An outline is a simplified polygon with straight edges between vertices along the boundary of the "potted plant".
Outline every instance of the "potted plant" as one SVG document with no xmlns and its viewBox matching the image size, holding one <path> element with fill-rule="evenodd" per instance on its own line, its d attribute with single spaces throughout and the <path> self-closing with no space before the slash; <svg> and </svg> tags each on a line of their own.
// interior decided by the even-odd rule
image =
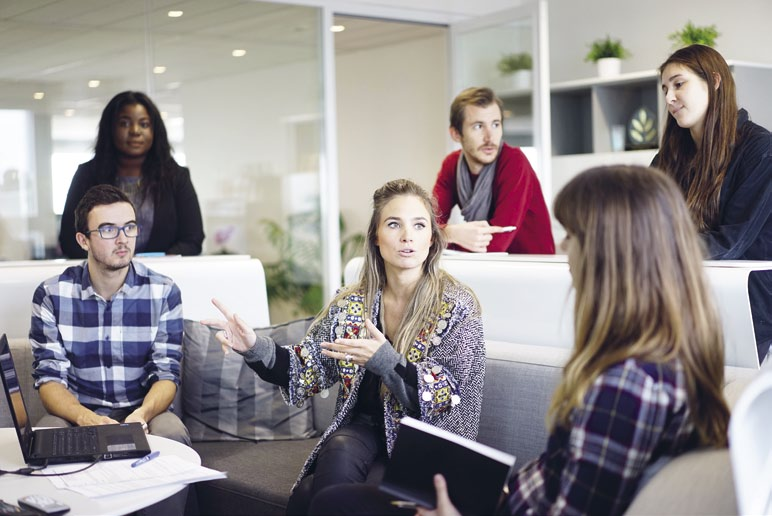
<svg viewBox="0 0 772 516">
<path fill-rule="evenodd" d="M 503 76 L 510 78 L 512 89 L 529 89 L 531 85 L 532 71 L 533 63 L 531 54 L 526 52 L 520 53 L 511 53 L 503 55 L 497 63 L 497 68 Z"/>
<path fill-rule="evenodd" d="M 590 45 L 590 49 L 584 60 L 586 61 L 596 63 L 599 77 L 611 77 L 619 74 L 621 69 L 621 60 L 630 56 L 630 52 L 622 45 L 621 40 L 612 39 L 608 34 L 605 39 L 600 39 L 596 40 Z"/>
<path fill-rule="evenodd" d="M 674 32 L 667 37 L 673 42 L 673 49 L 682 48 L 694 44 L 699 44 L 711 47 L 715 47 L 715 40 L 720 34 L 717 30 L 716 25 L 704 26 L 696 26 L 689 20 L 681 30 Z"/>
</svg>

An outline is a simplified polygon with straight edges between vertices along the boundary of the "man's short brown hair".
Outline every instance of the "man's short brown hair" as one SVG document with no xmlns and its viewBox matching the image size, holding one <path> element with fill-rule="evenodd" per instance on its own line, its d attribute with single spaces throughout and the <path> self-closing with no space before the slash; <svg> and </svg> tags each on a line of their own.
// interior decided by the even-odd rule
<svg viewBox="0 0 772 516">
<path fill-rule="evenodd" d="M 494 103 L 498 105 L 501 113 L 503 114 L 503 103 L 490 88 L 484 87 L 471 87 L 462 91 L 456 96 L 451 105 L 450 112 L 450 126 L 456 129 L 459 134 L 463 134 L 462 129 L 464 121 L 465 106 L 472 105 L 484 108 Z"/>
</svg>

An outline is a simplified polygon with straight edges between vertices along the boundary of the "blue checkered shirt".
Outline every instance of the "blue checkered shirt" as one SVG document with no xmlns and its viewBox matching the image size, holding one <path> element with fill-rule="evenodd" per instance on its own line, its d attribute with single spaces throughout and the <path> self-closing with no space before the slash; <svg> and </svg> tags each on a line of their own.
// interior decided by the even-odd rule
<svg viewBox="0 0 772 516">
<path fill-rule="evenodd" d="M 624 513 L 634 497 L 645 468 L 660 459 L 674 456 L 697 447 L 697 435 L 691 420 L 684 375 L 680 364 L 662 365 L 629 359 L 611 367 L 598 377 L 585 396 L 583 407 L 572 411 L 570 428 L 559 428 L 550 435 L 546 452 L 514 474 L 509 483 L 509 495 L 499 509 L 505 514 L 535 514 L 539 515 L 570 514 L 616 515 Z"/>
<path fill-rule="evenodd" d="M 110 301 L 98 295 L 91 284 L 86 263 L 68 268 L 60 275 L 44 282 L 36 289 L 33 299 L 30 339 L 34 357 L 33 373 L 36 388 L 49 381 L 57 381 L 68 387 L 81 404 L 105 416 L 113 409 L 138 407 L 153 383 L 158 380 L 170 380 L 179 385 L 182 334 L 183 330 L 182 307 L 180 290 L 171 279 L 155 272 L 136 261 L 131 263 L 125 282 Z"/>
</svg>

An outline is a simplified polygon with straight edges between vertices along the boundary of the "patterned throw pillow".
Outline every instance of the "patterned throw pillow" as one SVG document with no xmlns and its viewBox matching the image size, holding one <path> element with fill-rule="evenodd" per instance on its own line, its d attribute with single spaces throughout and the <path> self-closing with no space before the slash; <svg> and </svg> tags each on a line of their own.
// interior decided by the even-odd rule
<svg viewBox="0 0 772 516">
<path fill-rule="evenodd" d="M 197 321 L 184 320 L 182 391 L 183 419 L 193 441 L 273 440 L 306 438 L 315 436 L 311 403 L 305 403 L 301 409 L 285 404 L 278 387 L 261 380 L 238 353 L 224 354 L 215 336 L 216 331 L 201 324 Z M 313 319 L 309 318 L 255 330 L 258 334 L 271 337 L 279 345 L 294 344 L 301 341 Z"/>
</svg>

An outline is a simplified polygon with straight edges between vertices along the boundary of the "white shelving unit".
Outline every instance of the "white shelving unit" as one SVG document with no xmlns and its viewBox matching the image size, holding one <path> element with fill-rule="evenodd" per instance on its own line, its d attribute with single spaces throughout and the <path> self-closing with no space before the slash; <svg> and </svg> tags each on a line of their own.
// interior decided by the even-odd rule
<svg viewBox="0 0 772 516">
<path fill-rule="evenodd" d="M 577 173 L 588 168 L 608 164 L 624 164 L 649 165 L 659 149 L 633 149 L 626 136 L 626 151 L 612 152 L 611 141 L 611 127 L 615 125 L 627 125 L 634 112 L 640 107 L 646 107 L 655 115 L 659 142 L 664 126 L 666 108 L 657 70 L 623 74 L 612 78 L 593 78 L 551 84 L 551 174 L 553 196 Z M 772 130 L 772 102 L 769 97 L 772 90 L 772 66 L 744 62 L 728 61 L 735 79 L 739 107 L 747 109 L 753 121 Z M 553 233 L 557 241 L 563 238 L 563 227 L 553 222 Z M 553 200 L 547 199 L 549 205 Z"/>
<path fill-rule="evenodd" d="M 664 107 L 664 100 L 659 88 L 659 77 L 655 70 L 644 72 L 625 74 L 613 78 L 599 79 L 589 79 L 553 84 L 551 90 L 552 156 L 559 156 L 576 154 L 603 153 L 611 152 L 611 126 L 622 125 L 626 127 L 633 113 L 640 107 L 648 108 L 657 118 L 659 126 Z M 630 144 L 626 143 L 626 148 L 630 150 Z"/>
<path fill-rule="evenodd" d="M 528 89 L 506 90 L 496 92 L 504 104 L 504 140 L 511 145 L 521 147 L 534 147 L 533 95 L 532 89 Z"/>
<path fill-rule="evenodd" d="M 556 83 L 551 86 L 551 116 L 553 191 L 557 192 L 560 186 L 565 183 L 569 169 L 573 168 L 575 173 L 587 167 L 608 163 L 648 164 L 656 153 L 657 145 L 649 149 L 634 148 L 626 135 L 625 151 L 612 153 L 611 128 L 615 125 L 622 125 L 626 128 L 634 112 L 641 107 L 646 107 L 655 115 L 658 132 L 657 143 L 661 137 L 666 115 L 666 108 L 657 70 L 624 74 L 611 78 L 595 78 Z M 772 65 L 765 65 L 729 61 L 735 80 L 739 107 L 748 109 L 752 120 L 768 128 L 772 128 L 772 103 L 769 98 L 772 87 Z"/>
</svg>

